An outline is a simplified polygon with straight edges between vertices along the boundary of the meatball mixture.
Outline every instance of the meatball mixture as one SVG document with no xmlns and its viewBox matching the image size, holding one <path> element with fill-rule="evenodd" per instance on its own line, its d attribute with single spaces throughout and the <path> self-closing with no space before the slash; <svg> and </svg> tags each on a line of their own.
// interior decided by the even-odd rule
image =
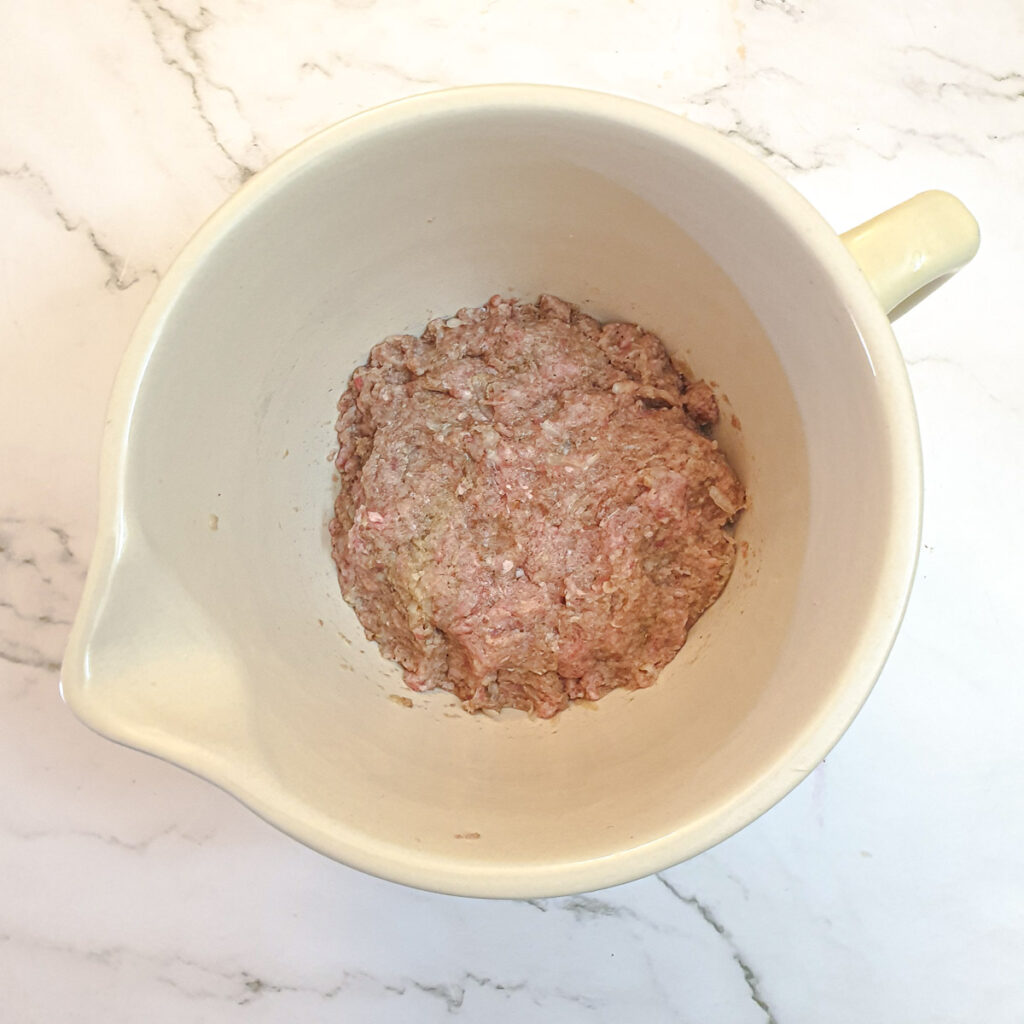
<svg viewBox="0 0 1024 1024">
<path fill-rule="evenodd" d="M 718 598 L 732 571 L 736 548 L 728 526 L 745 503 L 744 489 L 706 429 L 719 417 L 714 395 L 704 382 L 688 382 L 673 365 L 660 339 L 633 324 L 597 322 L 566 301 L 544 294 L 534 305 L 496 296 L 485 305 L 430 322 L 422 336 L 389 336 L 372 350 L 367 364 L 355 370 L 338 406 L 340 488 L 330 530 L 342 593 L 386 656 L 400 662 L 411 690 L 445 689 L 456 695 L 468 710 L 519 708 L 547 718 L 579 699 L 596 700 L 615 688 L 646 688 L 680 649 L 696 619 Z"/>
</svg>

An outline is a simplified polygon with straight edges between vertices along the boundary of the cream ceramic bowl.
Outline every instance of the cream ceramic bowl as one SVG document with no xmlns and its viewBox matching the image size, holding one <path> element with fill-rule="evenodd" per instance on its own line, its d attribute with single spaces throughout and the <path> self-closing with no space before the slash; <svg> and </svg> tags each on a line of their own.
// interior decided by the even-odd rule
<svg viewBox="0 0 1024 1024">
<path fill-rule="evenodd" d="M 883 665 L 903 613 L 918 550 L 921 476 L 917 428 L 907 376 L 883 309 L 969 258 L 978 241 L 974 221 L 951 196 L 928 193 L 841 240 L 791 188 L 732 144 L 669 113 L 611 96 L 548 87 L 492 86 L 425 95 L 359 115 L 308 140 L 250 181 L 200 230 L 168 273 L 141 320 L 116 383 L 103 455 L 101 529 L 63 669 L 63 696 L 86 723 L 111 738 L 174 762 L 220 785 L 287 834 L 348 865 L 410 885 L 471 896 L 533 897 L 599 888 L 644 875 L 697 854 L 749 823 L 795 786 L 826 754 L 855 716 Z M 643 322 L 724 396 L 719 438 L 753 497 L 736 530 L 744 551 L 729 587 L 655 686 L 538 722 L 518 713 L 469 717 L 445 693 L 414 695 L 368 640 L 339 594 L 326 534 L 335 487 L 330 460 L 336 399 L 373 342 L 501 292 L 531 299 L 545 290 L 576 301 L 595 316 Z"/>
</svg>

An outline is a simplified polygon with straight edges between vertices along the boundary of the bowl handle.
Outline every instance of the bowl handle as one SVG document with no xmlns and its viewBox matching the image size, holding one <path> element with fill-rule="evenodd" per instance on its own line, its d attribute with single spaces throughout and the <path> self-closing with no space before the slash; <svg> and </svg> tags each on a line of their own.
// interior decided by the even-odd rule
<svg viewBox="0 0 1024 1024">
<path fill-rule="evenodd" d="M 978 249 L 980 236 L 977 221 L 959 199 L 944 191 L 932 190 L 921 193 L 842 234 L 841 238 L 864 274 L 886 312 L 895 319 L 973 258 Z"/>
</svg>

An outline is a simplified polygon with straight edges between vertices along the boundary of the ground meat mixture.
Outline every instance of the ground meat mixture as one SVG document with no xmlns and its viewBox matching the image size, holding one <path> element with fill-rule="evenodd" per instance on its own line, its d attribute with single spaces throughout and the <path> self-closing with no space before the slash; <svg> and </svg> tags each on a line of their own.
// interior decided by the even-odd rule
<svg viewBox="0 0 1024 1024">
<path fill-rule="evenodd" d="M 545 294 L 533 305 L 495 296 L 486 305 L 430 322 L 422 336 L 390 336 L 372 350 L 368 363 L 355 371 L 339 403 L 337 466 L 341 479 L 330 531 L 342 592 L 384 654 L 403 665 L 407 685 L 417 692 L 439 687 L 455 694 L 468 710 L 516 707 L 549 718 L 576 699 L 596 700 L 614 688 L 647 687 L 679 650 L 694 622 L 719 595 L 732 570 L 735 543 L 726 527 L 745 503 L 743 487 L 705 430 L 719 413 L 709 386 L 682 378 L 657 337 L 632 324 L 598 322 L 563 300 Z"/>
</svg>

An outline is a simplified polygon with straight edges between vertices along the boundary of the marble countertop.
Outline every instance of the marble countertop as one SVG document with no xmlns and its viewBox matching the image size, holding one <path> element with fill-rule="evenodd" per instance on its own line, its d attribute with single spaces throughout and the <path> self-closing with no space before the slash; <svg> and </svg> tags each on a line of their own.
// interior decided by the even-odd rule
<svg viewBox="0 0 1024 1024">
<path fill-rule="evenodd" d="M 1024 358 L 1020 329 L 1024 210 L 1024 11 L 1018 0 L 941 5 L 929 0 L 587 0 L 295 0 L 114 0 L 101 4 L 41 0 L 5 4 L 0 121 L 0 779 L 0 1020 L 15 1022 L 372 1021 L 747 1022 L 1019 1022 L 1024 1019 L 1024 724 L 1022 558 Z M 803 785 L 751 827 L 702 856 L 654 877 L 596 894 L 525 902 L 476 901 L 425 894 L 358 874 L 290 841 L 215 788 L 171 766 L 100 739 L 76 720 L 58 698 L 59 665 L 96 527 L 96 471 L 108 389 L 134 323 L 172 257 L 202 220 L 250 175 L 306 134 L 362 108 L 442 85 L 519 80 L 581 85 L 642 98 L 712 127 L 764 158 L 842 230 L 924 188 L 946 188 L 962 198 L 982 223 L 982 251 L 970 266 L 896 324 L 920 411 L 927 484 L 921 567 L 903 630 L 875 692 L 849 733 Z"/>
</svg>

